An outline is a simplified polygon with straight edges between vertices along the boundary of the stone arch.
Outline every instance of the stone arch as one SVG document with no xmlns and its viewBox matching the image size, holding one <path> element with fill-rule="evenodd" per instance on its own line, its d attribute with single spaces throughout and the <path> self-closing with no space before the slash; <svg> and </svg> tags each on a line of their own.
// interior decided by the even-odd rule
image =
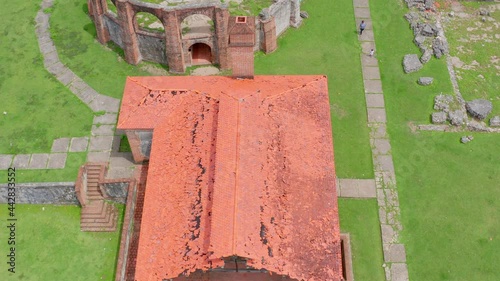
<svg viewBox="0 0 500 281">
<path fill-rule="evenodd" d="M 133 19 L 134 25 L 136 32 L 139 31 L 144 31 L 152 33 L 157 33 L 164 34 L 165 32 L 165 25 L 158 17 L 151 13 L 143 11 L 139 11 L 134 14 Z"/>
<path fill-rule="evenodd" d="M 203 14 L 193 14 L 186 17 L 182 20 L 180 26 L 181 32 L 181 39 L 189 39 L 209 37 L 215 35 L 215 23 L 213 19 Z"/>
<path fill-rule="evenodd" d="M 187 54 L 189 55 L 188 60 L 190 62 L 189 65 L 200 65 L 213 64 L 215 55 L 213 45 L 209 40 L 194 40 L 190 42 L 187 48 Z"/>
</svg>

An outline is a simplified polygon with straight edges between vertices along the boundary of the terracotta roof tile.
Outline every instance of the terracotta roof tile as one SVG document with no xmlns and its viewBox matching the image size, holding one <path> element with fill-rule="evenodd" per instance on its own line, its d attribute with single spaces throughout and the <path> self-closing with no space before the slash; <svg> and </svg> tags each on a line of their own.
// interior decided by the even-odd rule
<svg viewBox="0 0 500 281">
<path fill-rule="evenodd" d="M 222 77 L 201 78 L 195 77 L 129 78 L 127 85 L 120 120 L 120 128 L 154 128 L 153 140 L 137 261 L 136 280 L 159 280 L 176 277 L 180 274 L 222 265 L 221 258 L 236 255 L 249 259 L 248 264 L 257 269 L 262 268 L 300 280 L 341 280 L 340 238 L 336 194 L 332 138 L 326 76 L 265 76 L 250 80 L 238 80 Z M 145 88 L 163 93 L 141 104 L 146 97 L 138 82 Z M 184 89 L 185 93 L 172 95 L 170 89 Z M 151 114 L 161 116 L 153 120 L 144 117 Z"/>
</svg>

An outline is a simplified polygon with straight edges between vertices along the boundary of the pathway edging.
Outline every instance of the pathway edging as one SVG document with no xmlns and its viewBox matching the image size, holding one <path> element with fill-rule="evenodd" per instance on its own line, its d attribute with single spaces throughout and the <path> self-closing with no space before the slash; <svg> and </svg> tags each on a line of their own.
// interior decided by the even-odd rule
<svg viewBox="0 0 500 281">
<path fill-rule="evenodd" d="M 92 162 L 108 162 L 109 160 L 115 133 L 116 122 L 120 104 L 120 100 L 100 94 L 91 87 L 60 61 L 55 45 L 51 38 L 49 29 L 50 25 L 49 22 L 50 14 L 45 13 L 44 10 L 53 6 L 53 0 L 43 0 L 40 9 L 35 18 L 36 25 L 35 29 L 40 51 L 43 57 L 44 67 L 59 81 L 64 85 L 77 97 L 95 113 L 105 113 L 94 118 L 90 137 L 71 138 L 62 138 L 54 140 L 50 153 L 18 154 L 19 155 L 4 154 L 0 154 L 0 170 L 5 170 L 10 167 L 14 167 L 20 169 L 63 169 L 65 166 L 68 152 L 84 152 L 88 150 L 87 161 Z"/>
<path fill-rule="evenodd" d="M 403 228 L 400 219 L 400 211 L 395 172 L 391 151 L 391 146 L 386 124 L 387 120 L 380 72 L 377 59 L 369 55 L 371 49 L 376 49 L 368 0 L 353 0 L 355 19 L 358 26 L 362 19 L 368 24 L 362 35 L 358 35 L 362 50 L 360 58 L 362 67 L 363 79 L 367 109 L 367 117 L 370 130 L 370 140 L 375 177 L 376 194 L 379 210 L 379 218 L 382 236 L 382 243 L 386 281 L 408 281 L 409 279 L 406 261 L 406 250 L 400 239 L 400 234 Z"/>
</svg>

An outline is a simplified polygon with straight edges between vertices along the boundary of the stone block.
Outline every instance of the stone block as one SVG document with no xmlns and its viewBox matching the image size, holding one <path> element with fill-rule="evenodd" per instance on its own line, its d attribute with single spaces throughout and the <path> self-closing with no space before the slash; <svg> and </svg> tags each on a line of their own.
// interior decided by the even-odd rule
<svg viewBox="0 0 500 281">
<path fill-rule="evenodd" d="M 46 169 L 49 156 L 49 154 L 32 154 L 30 163 L 29 164 L 29 169 Z"/>
<path fill-rule="evenodd" d="M 83 152 L 87 150 L 88 142 L 88 137 L 79 137 L 77 138 L 73 138 L 72 137 L 69 151 L 72 152 Z"/>
<path fill-rule="evenodd" d="M 372 108 L 384 108 L 385 104 L 384 103 L 384 98 L 383 94 L 365 94 L 366 101 L 367 107 Z"/>
<path fill-rule="evenodd" d="M 69 147 L 70 139 L 71 138 L 60 138 L 54 140 L 51 150 L 51 152 L 67 152 Z"/>
<path fill-rule="evenodd" d="M 368 117 L 368 122 L 373 123 L 386 123 L 386 118 L 385 109 L 373 108 L 369 108 L 367 109 Z"/>
<path fill-rule="evenodd" d="M 90 140 L 89 151 L 111 151 L 112 144 L 113 140 L 113 136 L 92 136 Z"/>
<path fill-rule="evenodd" d="M 67 157 L 67 153 L 53 153 L 49 155 L 49 157 L 47 167 L 49 169 L 63 169 L 65 166 L 66 161 Z"/>
<path fill-rule="evenodd" d="M 19 155 L 15 155 L 11 167 L 13 167 L 17 169 L 24 169 L 28 168 L 31 157 L 31 154 L 17 154 Z"/>
<path fill-rule="evenodd" d="M 2 154 L 1 156 L 0 154 L 0 170 L 6 170 L 10 167 L 10 163 L 11 165 L 13 159 L 13 155 Z"/>
</svg>

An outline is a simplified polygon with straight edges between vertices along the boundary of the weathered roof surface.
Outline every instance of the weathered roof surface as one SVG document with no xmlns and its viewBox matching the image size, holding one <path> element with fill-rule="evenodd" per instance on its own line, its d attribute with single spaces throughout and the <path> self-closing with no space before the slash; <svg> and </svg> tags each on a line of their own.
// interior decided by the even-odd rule
<svg viewBox="0 0 500 281">
<path fill-rule="evenodd" d="M 136 268 L 136 280 L 159 280 L 176 277 L 181 274 L 223 265 L 222 257 L 237 256 L 248 258 L 248 265 L 300 280 L 341 280 L 340 240 L 336 194 L 332 138 L 326 76 L 263 76 L 250 80 L 239 80 L 221 77 L 145 77 L 128 79 L 119 122 L 121 129 L 140 128 L 154 128 L 153 140 L 144 206 Z M 155 89 L 156 93 L 164 91 L 161 98 L 144 89 Z M 172 95 L 172 89 L 186 91 Z"/>
</svg>

